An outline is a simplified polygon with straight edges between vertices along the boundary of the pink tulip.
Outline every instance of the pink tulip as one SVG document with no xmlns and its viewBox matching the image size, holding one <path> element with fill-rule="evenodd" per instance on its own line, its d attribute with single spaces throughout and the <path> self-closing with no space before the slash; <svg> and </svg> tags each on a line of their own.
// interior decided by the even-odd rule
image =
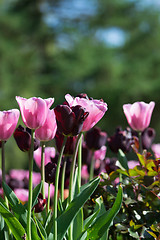
<svg viewBox="0 0 160 240">
<path fill-rule="evenodd" d="M 45 148 L 45 152 L 44 165 L 45 165 L 52 160 L 50 159 L 53 158 L 54 158 L 56 154 L 55 148 L 53 147 L 47 147 Z M 41 168 L 41 147 L 40 147 L 35 151 L 34 152 L 34 159 L 38 167 Z"/>
<path fill-rule="evenodd" d="M 133 130 L 140 131 L 142 132 L 143 131 L 148 127 L 150 123 L 151 117 L 155 104 L 155 102 L 151 102 L 148 104 L 144 102 L 136 102 L 132 104 L 127 104 L 123 105 L 123 110 L 128 122 L 128 123 Z"/>
<path fill-rule="evenodd" d="M 29 173 L 29 171 L 28 170 L 18 169 L 11 169 L 9 173 L 9 174 L 12 180 L 13 179 L 17 179 L 19 181 L 23 181 L 25 178 L 28 179 Z"/>
<path fill-rule="evenodd" d="M 100 161 L 104 160 L 106 154 L 107 148 L 106 146 L 102 146 L 98 151 L 97 149 L 94 153 L 94 156 L 95 160 L 102 160 Z"/>
<path fill-rule="evenodd" d="M 36 138 L 41 141 L 47 141 L 52 140 L 55 136 L 57 128 L 56 118 L 55 116 L 54 109 L 50 110 L 48 110 L 48 112 L 46 120 L 42 127 L 41 127 L 37 129 L 36 128 L 35 134 Z"/>
<path fill-rule="evenodd" d="M 45 99 L 33 97 L 28 99 L 17 96 L 16 95 L 16 99 L 19 105 L 21 111 L 22 119 L 24 123 L 28 128 L 32 129 L 36 129 L 42 126 L 45 122 L 47 117 L 48 111 L 49 107 L 50 108 L 54 101 L 54 98 L 51 98 Z"/>
<path fill-rule="evenodd" d="M 82 168 L 81 173 L 82 179 L 86 179 L 85 180 L 89 179 L 89 176 L 88 167 L 85 163 L 85 165 L 82 165 Z"/>
<path fill-rule="evenodd" d="M 128 161 L 128 165 L 129 169 L 133 169 L 135 166 L 139 166 L 140 165 L 138 161 L 133 160 L 129 160 L 131 161 Z"/>
<path fill-rule="evenodd" d="M 11 109 L 13 110 L 4 111 L 0 111 L 0 139 L 1 141 L 5 141 L 9 139 L 13 133 L 15 129 L 18 122 L 19 117 L 20 113 L 18 109 Z"/>
<path fill-rule="evenodd" d="M 87 131 L 93 127 L 103 116 L 107 110 L 107 104 L 101 100 L 96 100 L 96 99 L 91 100 L 86 98 L 77 97 L 73 98 L 70 94 L 66 94 L 65 97 L 65 98 L 68 103 L 70 107 L 78 105 L 82 106 L 86 111 L 87 112 L 89 112 L 89 114 L 85 121 L 84 120 L 82 131 Z"/>
<path fill-rule="evenodd" d="M 19 188 L 15 188 L 17 189 L 14 189 L 14 192 L 19 200 L 24 203 L 28 201 L 28 197 L 29 193 L 28 189 Z"/>
<path fill-rule="evenodd" d="M 151 148 L 156 158 L 160 158 L 160 143 L 156 143 L 158 144 L 152 144 Z"/>
</svg>

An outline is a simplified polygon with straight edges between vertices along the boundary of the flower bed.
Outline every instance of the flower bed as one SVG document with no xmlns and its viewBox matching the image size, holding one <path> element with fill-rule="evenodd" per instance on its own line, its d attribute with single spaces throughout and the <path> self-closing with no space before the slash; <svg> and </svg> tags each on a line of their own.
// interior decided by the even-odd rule
<svg viewBox="0 0 160 240">
<path fill-rule="evenodd" d="M 159 177 L 159 156 L 160 152 L 158 144 L 152 144 L 155 136 L 155 130 L 149 127 L 152 113 L 155 106 L 154 102 L 147 103 L 141 102 L 123 105 L 123 110 L 129 125 L 125 130 L 118 126 L 113 136 L 108 136 L 106 132 L 95 126 L 104 115 L 108 108 L 106 103 L 101 100 L 90 99 L 86 94 L 80 94 L 75 98 L 67 93 L 64 103 L 51 109 L 54 98 L 43 99 L 34 97 L 27 99 L 20 97 L 15 97 L 21 110 L 15 109 L 0 112 L 0 136 L 2 156 L 0 211 L 1 216 L 0 231 L 1 239 L 56 240 L 66 239 L 73 240 L 91 239 L 95 240 L 132 239 L 159 239 L 160 235 L 159 223 L 160 219 L 159 209 L 160 201 L 159 192 L 160 188 Z M 28 153 L 29 170 L 10 169 L 9 174 L 5 174 L 5 144 L 12 135 L 21 151 Z M 17 127 L 20 111 L 24 126 Z M 33 166 L 34 160 L 39 171 L 35 172 Z M 55 146 L 50 146 L 53 138 L 55 142 Z M 126 159 L 130 151 L 132 159 Z M 112 152 L 112 157 L 108 156 L 108 151 Z"/>
</svg>

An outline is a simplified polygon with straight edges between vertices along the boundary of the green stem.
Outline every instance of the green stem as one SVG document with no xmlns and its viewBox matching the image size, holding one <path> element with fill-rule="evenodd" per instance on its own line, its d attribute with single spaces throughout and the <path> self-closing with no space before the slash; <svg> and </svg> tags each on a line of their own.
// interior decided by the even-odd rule
<svg viewBox="0 0 160 240">
<path fill-rule="evenodd" d="M 95 161 L 94 156 L 94 151 L 92 151 L 91 163 L 90 168 L 89 181 L 93 179 L 94 175 L 94 165 Z"/>
<path fill-rule="evenodd" d="M 139 131 L 138 133 L 139 139 L 139 150 L 141 154 L 143 153 L 142 140 L 142 132 Z"/>
<path fill-rule="evenodd" d="M 66 163 L 67 163 L 65 159 L 63 166 L 62 172 L 61 183 L 61 200 L 63 203 L 64 199 L 64 189 L 65 177 L 66 167 Z"/>
<path fill-rule="evenodd" d="M 2 181 L 6 183 L 5 168 L 5 148 L 4 146 L 5 142 L 3 141 L 0 143 L 2 144 L 1 147 L 1 158 L 2 164 L 1 162 L 2 166 Z M 11 237 L 11 231 L 9 227 L 5 226 L 5 235 L 7 239 L 11 239 L 12 235 Z M 4 200 L 8 208 L 9 208 L 9 203 L 7 198 L 5 194 L 6 193 L 2 193 L 4 194 Z"/>
<path fill-rule="evenodd" d="M 31 130 L 31 147 L 29 153 L 29 191 L 28 206 L 27 222 L 27 228 L 28 240 L 32 240 L 31 237 L 31 218 L 32 202 L 32 183 L 33 167 L 33 159 L 34 143 L 34 137 L 33 139 L 34 130 Z"/>
<path fill-rule="evenodd" d="M 74 150 L 73 157 L 70 170 L 70 174 L 69 185 L 69 204 L 72 200 L 72 196 L 73 198 L 72 193 L 73 181 L 75 168 L 77 153 L 80 140 L 82 134 L 81 132 L 78 136 L 76 143 L 75 149 Z"/>
<path fill-rule="evenodd" d="M 5 157 L 4 144 L 6 142 L 2 141 L 2 145 L 1 149 L 2 159 L 1 158 L 2 162 L 2 181 L 6 182 L 5 175 Z"/>
<path fill-rule="evenodd" d="M 70 204 L 73 198 L 73 183 L 75 168 L 76 161 L 78 149 L 79 143 L 81 138 L 82 132 L 78 135 L 78 137 L 76 143 L 75 149 L 74 150 L 73 157 L 70 170 L 69 188 L 69 199 L 68 197 L 69 202 Z M 71 223 L 68 234 L 69 234 L 69 240 L 72 240 L 72 232 L 73 224 Z"/>
<path fill-rule="evenodd" d="M 42 188 L 42 193 L 44 200 L 45 198 L 45 189 L 44 185 L 45 179 L 45 168 L 44 164 L 45 156 L 45 146 L 44 142 L 41 142 L 41 148 L 42 146 L 41 151 L 41 174 Z"/>
<path fill-rule="evenodd" d="M 83 132 L 80 137 L 79 145 L 78 150 L 78 180 L 79 190 L 81 186 L 81 175 L 82 161 L 82 142 Z"/>
<path fill-rule="evenodd" d="M 48 196 L 47 209 L 47 215 L 49 213 L 50 209 L 50 182 L 48 185 Z"/>
<path fill-rule="evenodd" d="M 5 168 L 5 147 L 4 146 L 5 142 L 3 140 L 2 142 L 2 181 L 6 183 Z M 4 192 L 4 199 L 5 201 L 7 206 L 9 207 L 8 199 L 7 198 Z"/>
<path fill-rule="evenodd" d="M 54 238 L 52 239 L 57 240 L 57 210 L 58 194 L 58 187 L 59 179 L 60 167 L 61 161 L 63 154 L 67 137 L 64 137 L 63 143 L 60 154 L 59 153 L 59 157 L 58 159 L 56 172 L 55 181 L 54 197 L 53 212 L 53 219 L 54 223 L 53 221 L 54 233 Z"/>
</svg>

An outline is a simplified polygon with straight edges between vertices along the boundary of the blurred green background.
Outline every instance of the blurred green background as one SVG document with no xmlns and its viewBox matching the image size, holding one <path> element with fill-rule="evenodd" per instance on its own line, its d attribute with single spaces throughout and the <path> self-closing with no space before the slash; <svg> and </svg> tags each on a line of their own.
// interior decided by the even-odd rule
<svg viewBox="0 0 160 240">
<path fill-rule="evenodd" d="M 108 105 L 108 111 L 98 125 L 110 135 L 112 135 L 116 127 L 120 125 L 124 128 L 127 124 L 122 108 L 123 104 L 137 101 L 156 102 L 150 126 L 155 128 L 157 133 L 156 138 L 156 142 L 160 141 L 160 103 L 159 99 L 160 91 L 160 2 L 155 0 L 60 0 L 6 0 L 4 1 L 0 0 L 1 5 L 0 10 L 0 110 L 6 110 L 19 107 L 14 97 L 17 95 L 25 97 L 40 96 L 43 98 L 54 97 L 55 101 L 54 106 L 63 102 L 65 93 L 69 93 L 74 96 L 83 92 L 94 98 L 103 99 Z M 7 158 L 6 163 L 8 168 L 27 167 L 27 154 L 19 151 L 12 136 L 6 144 Z"/>
</svg>

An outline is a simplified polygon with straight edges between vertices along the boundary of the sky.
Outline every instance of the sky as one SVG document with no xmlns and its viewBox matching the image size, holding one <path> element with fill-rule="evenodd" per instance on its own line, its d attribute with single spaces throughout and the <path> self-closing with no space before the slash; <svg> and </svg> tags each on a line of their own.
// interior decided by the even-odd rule
<svg viewBox="0 0 160 240">
<path fill-rule="evenodd" d="M 92 1 L 94 0 L 69 0 L 71 1 L 63 0 L 59 5 L 57 4 L 56 8 L 52 9 L 48 6 L 46 5 L 42 5 L 42 11 L 47 13 L 46 14 L 44 18 L 44 21 L 50 26 L 58 29 L 60 26 L 62 21 L 73 21 L 79 16 L 84 17 L 88 15 L 93 15 L 96 11 L 96 1 L 98 0 Z M 103 28 L 99 29 L 95 34 L 95 36 L 98 40 L 103 42 L 104 43 L 109 47 L 119 47 L 124 45 L 126 39 L 126 35 L 124 31 L 119 28 L 112 26 L 114 27 L 106 28 L 108 29 Z M 137 7 L 142 8 L 149 5 L 153 5 L 160 8 L 160 0 L 141 0 L 137 1 Z M 67 43 L 69 40 L 65 34 L 61 34 L 57 40 L 58 41 L 60 46 L 61 44 L 64 46 L 66 41 L 66 46 L 70 46 Z M 134 0 L 128 0 L 131 1 L 136 1 Z"/>
</svg>

